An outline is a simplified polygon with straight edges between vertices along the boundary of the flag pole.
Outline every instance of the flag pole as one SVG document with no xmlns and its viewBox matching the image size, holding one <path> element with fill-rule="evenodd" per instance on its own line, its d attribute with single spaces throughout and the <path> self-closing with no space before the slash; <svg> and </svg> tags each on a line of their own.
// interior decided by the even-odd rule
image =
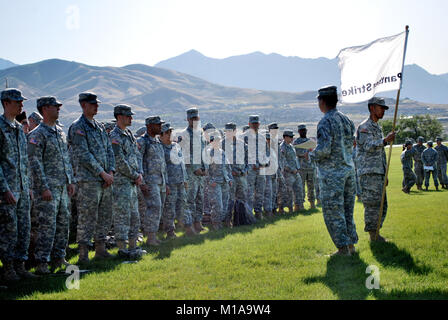
<svg viewBox="0 0 448 320">
<path fill-rule="evenodd" d="M 377 240 L 379 235 L 379 231 L 381 226 L 381 221 L 383 216 L 383 212 L 386 193 L 386 188 L 388 184 L 388 176 L 390 165 L 393 146 L 393 140 L 389 144 L 389 149 L 387 165 L 386 167 L 385 178 L 382 191 L 382 196 L 379 213 L 379 217 L 375 236 L 375 240 Z M 406 26 L 405 30 L 406 32 L 402 68 L 400 87 L 397 92 L 397 95 L 393 122 L 392 131 L 393 132 L 395 131 L 397 119 L 398 110 L 400 95 L 402 84 L 404 72 L 404 66 L 407 47 L 407 44 L 409 32 L 409 26 Z"/>
</svg>

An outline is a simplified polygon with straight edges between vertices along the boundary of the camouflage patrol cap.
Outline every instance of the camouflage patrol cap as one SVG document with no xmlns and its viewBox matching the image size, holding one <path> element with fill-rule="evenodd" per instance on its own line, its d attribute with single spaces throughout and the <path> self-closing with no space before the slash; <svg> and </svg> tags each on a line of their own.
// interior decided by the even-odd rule
<svg viewBox="0 0 448 320">
<path fill-rule="evenodd" d="M 130 106 L 123 104 L 121 104 L 114 107 L 114 116 L 120 115 L 129 116 L 135 115 L 135 114 L 132 110 Z"/>
<path fill-rule="evenodd" d="M 29 115 L 28 119 L 33 119 L 36 123 L 40 123 L 43 119 L 43 118 L 40 113 L 33 111 L 35 112 L 33 112 Z"/>
<path fill-rule="evenodd" d="M 225 130 L 236 130 L 236 124 L 231 122 L 230 123 L 226 123 L 225 126 Z"/>
<path fill-rule="evenodd" d="M 28 100 L 26 97 L 22 96 L 22 92 L 19 90 L 15 88 L 10 88 L 3 90 L 1 93 L 1 100 L 5 100 L 7 99 L 15 101 L 21 101 Z"/>
<path fill-rule="evenodd" d="M 89 92 L 84 92 L 79 94 L 79 103 L 84 102 L 90 103 L 93 104 L 101 103 L 101 101 L 97 99 L 97 95 L 95 93 Z"/>
<path fill-rule="evenodd" d="M 249 123 L 257 123 L 261 122 L 259 120 L 259 115 L 250 115 L 249 118 Z"/>
<path fill-rule="evenodd" d="M 428 141 L 427 144 L 428 146 L 432 147 L 433 145 L 433 141 Z"/>
<path fill-rule="evenodd" d="M 405 141 L 405 146 L 412 145 L 412 141 L 408 140 Z"/>
<path fill-rule="evenodd" d="M 147 132 L 147 128 L 145 127 L 141 127 L 136 131 L 135 136 L 139 137 L 143 135 Z"/>
<path fill-rule="evenodd" d="M 298 131 L 302 130 L 306 130 L 307 128 L 305 124 L 299 124 L 298 127 Z"/>
<path fill-rule="evenodd" d="M 284 129 L 283 136 L 294 137 L 294 132 L 292 130 L 288 129 L 286 129 L 285 131 Z"/>
<path fill-rule="evenodd" d="M 279 129 L 279 127 L 277 123 L 271 123 L 268 125 L 268 129 L 271 130 L 275 129 Z"/>
<path fill-rule="evenodd" d="M 386 110 L 390 109 L 389 108 L 386 104 L 384 99 L 383 98 L 373 97 L 368 102 L 368 106 L 373 105 L 377 105 L 382 107 Z"/>
<path fill-rule="evenodd" d="M 216 127 L 211 123 L 207 123 L 203 128 L 204 132 L 205 131 L 212 129 L 216 129 Z"/>
<path fill-rule="evenodd" d="M 162 120 L 161 119 L 159 116 L 151 116 L 145 119 L 145 123 L 146 125 L 153 124 L 162 124 L 166 122 Z"/>
<path fill-rule="evenodd" d="M 421 136 L 420 135 L 417 139 L 417 142 L 423 142 L 426 140 Z"/>
<path fill-rule="evenodd" d="M 54 96 L 45 96 L 37 99 L 37 108 L 39 109 L 43 107 L 44 106 L 62 106 L 62 103 L 58 101 L 57 100 Z"/>
<path fill-rule="evenodd" d="M 437 137 L 436 140 L 436 142 L 441 142 L 444 140 L 440 137 Z"/>
<path fill-rule="evenodd" d="M 163 125 L 162 123 L 161 132 L 161 133 L 168 132 L 166 131 L 172 130 L 175 128 L 171 127 L 170 123 L 164 123 Z"/>
<path fill-rule="evenodd" d="M 105 122 L 103 123 L 106 130 L 113 130 L 115 128 L 116 124 L 116 122 L 110 121 L 109 122 Z"/>
<path fill-rule="evenodd" d="M 199 111 L 196 107 L 192 107 L 194 108 L 191 108 L 186 111 L 187 115 L 187 119 L 192 119 L 190 118 L 198 117 L 199 115 Z"/>
<path fill-rule="evenodd" d="M 317 98 L 333 96 L 337 96 L 337 87 L 335 86 L 326 86 L 319 89 L 318 92 Z"/>
</svg>

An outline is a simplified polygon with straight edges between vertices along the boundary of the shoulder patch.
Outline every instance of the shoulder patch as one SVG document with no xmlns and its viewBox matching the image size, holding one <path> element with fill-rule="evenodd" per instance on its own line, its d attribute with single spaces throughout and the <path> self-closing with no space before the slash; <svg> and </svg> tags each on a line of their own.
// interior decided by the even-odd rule
<svg viewBox="0 0 448 320">
<path fill-rule="evenodd" d="M 83 130 L 79 129 L 77 129 L 75 133 L 82 136 L 85 136 L 85 132 Z"/>
<path fill-rule="evenodd" d="M 115 144 L 119 145 L 120 143 L 121 142 L 117 139 L 111 139 L 111 143 L 114 144 Z"/>
<path fill-rule="evenodd" d="M 36 139 L 32 137 L 29 139 L 29 143 L 36 145 L 39 144 L 39 141 Z"/>
<path fill-rule="evenodd" d="M 365 128 L 360 128 L 360 132 L 363 133 L 368 133 L 369 131 Z"/>
</svg>

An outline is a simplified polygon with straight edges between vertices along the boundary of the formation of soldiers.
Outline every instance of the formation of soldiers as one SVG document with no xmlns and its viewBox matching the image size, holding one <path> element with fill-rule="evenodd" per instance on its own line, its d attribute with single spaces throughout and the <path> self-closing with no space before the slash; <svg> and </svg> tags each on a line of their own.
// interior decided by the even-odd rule
<svg viewBox="0 0 448 320">
<path fill-rule="evenodd" d="M 384 138 L 378 122 L 388 108 L 383 99 L 373 98 L 368 103 L 370 117 L 355 130 L 354 122 L 337 110 L 337 88 L 332 86 L 319 89 L 318 102 L 324 116 L 317 126 L 317 147 L 305 147 L 309 141 L 305 124 L 298 125 L 299 138 L 294 140 L 294 132 L 286 128 L 280 136 L 277 123 L 268 124 L 267 130 L 260 130 L 259 115 L 250 115 L 248 125 L 239 132 L 235 123 L 227 123 L 222 131 L 210 123 L 201 128 L 198 108 L 191 108 L 186 111 L 188 126 L 182 130 L 177 130 L 157 116 L 145 118 L 145 126 L 133 134 L 130 129 L 134 113 L 129 105 L 120 104 L 114 107 L 115 124 L 102 124 L 95 119 L 100 102 L 94 93 L 85 92 L 78 95 L 83 114 L 72 123 L 66 136 L 58 120 L 62 103 L 52 96 L 37 98 L 37 110 L 28 119 L 28 128 L 20 124 L 27 116 L 20 118 L 25 98 L 19 90 L 11 88 L 2 91 L 0 99 L 5 113 L 0 117 L 0 191 L 2 195 L 0 206 L 0 259 L 3 265 L 3 279 L 7 281 L 36 277 L 25 268 L 29 247 L 37 265 L 35 274 L 47 274 L 56 268 L 69 265 L 65 259 L 69 236 L 71 208 L 76 208 L 76 240 L 79 250 L 79 263 L 89 263 L 88 251 L 93 238 L 96 258 L 110 258 L 106 245 L 107 235 L 113 230 L 120 257 L 137 260 L 147 252 L 138 245 L 139 232 L 147 236 L 146 245 L 159 246 L 158 231 L 163 231 L 168 239 L 176 238 L 176 229 L 183 228 L 187 236 L 193 236 L 204 230 L 203 222 L 210 222 L 210 230 L 232 227 L 236 204 L 240 202 L 257 220 L 304 210 L 305 187 L 311 210 L 321 204 L 326 225 L 339 255 L 353 255 L 358 238 L 353 218 L 355 194 L 360 195 L 365 208 L 365 231 L 370 233 L 371 241 L 387 241 L 382 237 L 375 237 L 386 168 L 384 147 L 396 137 L 393 131 Z M 387 205 L 386 200 L 381 225 L 386 217 Z"/>
</svg>

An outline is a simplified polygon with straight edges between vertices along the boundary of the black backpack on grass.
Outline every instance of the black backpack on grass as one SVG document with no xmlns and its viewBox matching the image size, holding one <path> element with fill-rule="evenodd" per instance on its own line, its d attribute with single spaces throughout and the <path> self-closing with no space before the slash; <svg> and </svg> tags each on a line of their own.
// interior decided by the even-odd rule
<svg viewBox="0 0 448 320">
<path fill-rule="evenodd" d="M 247 205 L 244 201 L 236 200 L 233 207 L 233 213 L 234 211 L 233 220 L 233 226 L 248 225 L 250 225 L 256 223 L 256 219 L 253 214 L 250 213 Z"/>
</svg>

